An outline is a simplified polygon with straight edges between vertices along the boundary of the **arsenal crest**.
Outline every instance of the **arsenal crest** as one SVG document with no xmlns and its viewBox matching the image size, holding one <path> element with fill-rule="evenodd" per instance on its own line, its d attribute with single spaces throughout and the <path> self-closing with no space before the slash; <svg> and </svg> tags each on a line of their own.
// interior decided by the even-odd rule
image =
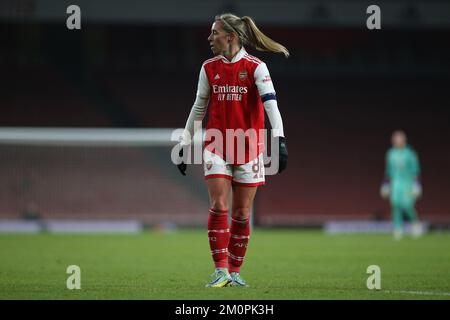
<svg viewBox="0 0 450 320">
<path fill-rule="evenodd" d="M 206 164 L 207 171 L 208 170 L 210 170 L 211 169 L 213 165 L 212 161 L 208 161 Z"/>
<path fill-rule="evenodd" d="M 247 77 L 247 71 L 243 70 L 245 71 L 240 71 L 239 74 L 239 79 L 241 80 L 245 80 Z"/>
</svg>

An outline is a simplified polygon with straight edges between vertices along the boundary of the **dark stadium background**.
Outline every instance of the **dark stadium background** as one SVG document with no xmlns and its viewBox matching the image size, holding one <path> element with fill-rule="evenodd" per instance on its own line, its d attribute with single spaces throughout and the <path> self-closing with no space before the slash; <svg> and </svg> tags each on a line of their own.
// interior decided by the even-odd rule
<svg viewBox="0 0 450 320">
<path fill-rule="evenodd" d="M 366 23 L 368 1 L 196 1 L 192 2 L 158 1 L 78 1 L 0 0 L 0 127 L 145 128 L 180 128 L 184 126 L 195 96 L 198 74 L 202 62 L 212 56 L 206 40 L 215 14 L 228 11 L 253 17 L 264 33 L 286 46 L 291 52 L 291 58 L 248 50 L 267 63 L 276 89 L 289 149 L 288 170 L 281 175 L 267 177 L 267 185 L 259 189 L 255 205 L 255 222 L 261 226 L 284 225 L 315 226 L 329 220 L 361 219 L 366 220 L 389 220 L 389 205 L 378 196 L 384 172 L 384 155 L 390 144 L 390 135 L 394 129 L 403 129 L 420 156 L 424 194 L 418 205 L 419 216 L 438 227 L 450 223 L 450 123 L 449 87 L 450 67 L 450 9 L 446 1 L 380 1 L 382 30 L 367 30 Z M 36 159 L 22 166 L 19 159 L 28 157 L 31 148 L 4 149 L 0 156 L 0 218 L 20 218 L 35 209 L 42 218 L 135 218 L 153 223 L 152 215 L 172 212 L 176 222 L 185 222 L 178 213 L 206 217 L 208 201 L 200 166 L 189 166 L 187 177 L 180 176 L 174 165 L 166 165 L 170 160 L 168 148 L 147 153 L 129 169 L 127 159 L 102 158 L 100 164 L 91 158 L 89 149 L 80 157 L 68 155 L 73 161 L 60 168 L 57 160 L 48 160 L 45 155 L 52 152 L 45 148 L 27 159 Z M 120 189 L 124 198 L 122 202 L 106 207 L 115 199 L 113 187 L 100 184 L 85 185 L 81 173 L 101 181 L 121 173 Z M 81 8 L 82 30 L 67 30 L 66 25 L 66 7 L 77 3 Z M 27 178 L 27 174 L 41 165 L 40 160 L 50 166 L 38 169 L 46 174 Z M 148 182 L 143 190 L 133 182 L 137 176 L 145 176 Z"/>
</svg>

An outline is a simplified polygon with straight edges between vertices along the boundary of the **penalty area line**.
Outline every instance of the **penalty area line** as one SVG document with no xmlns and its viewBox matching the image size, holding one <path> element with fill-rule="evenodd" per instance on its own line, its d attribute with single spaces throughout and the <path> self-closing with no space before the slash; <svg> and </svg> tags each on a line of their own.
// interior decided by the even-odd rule
<svg viewBox="0 0 450 320">
<path fill-rule="evenodd" d="M 387 293 L 395 293 L 406 294 L 423 295 L 427 295 L 446 296 L 450 296 L 450 292 L 442 292 L 424 291 L 417 291 L 399 290 L 381 290 Z"/>
</svg>

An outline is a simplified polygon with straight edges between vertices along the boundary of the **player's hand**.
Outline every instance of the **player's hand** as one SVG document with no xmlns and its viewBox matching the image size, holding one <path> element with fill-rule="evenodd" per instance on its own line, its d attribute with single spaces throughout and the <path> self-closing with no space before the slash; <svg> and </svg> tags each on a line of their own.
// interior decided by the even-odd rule
<svg viewBox="0 0 450 320">
<path fill-rule="evenodd" d="M 287 147 L 286 138 L 280 136 L 279 139 L 279 166 L 278 173 L 280 173 L 285 170 L 287 166 L 288 156 L 288 151 Z"/>
<path fill-rule="evenodd" d="M 412 189 L 412 193 L 413 195 L 416 199 L 421 197 L 422 193 L 422 187 L 420 181 L 416 180 L 413 185 Z"/>
<path fill-rule="evenodd" d="M 182 160 L 180 164 L 177 165 L 178 168 L 181 174 L 185 176 L 186 174 L 187 167 L 186 163 Z M 179 155 L 180 159 L 183 159 L 183 149 L 184 149 L 181 145 L 180 148 Z"/>
<path fill-rule="evenodd" d="M 380 194 L 383 199 L 387 199 L 390 195 L 391 190 L 390 183 L 387 181 L 385 181 L 381 186 L 380 190 Z"/>
</svg>

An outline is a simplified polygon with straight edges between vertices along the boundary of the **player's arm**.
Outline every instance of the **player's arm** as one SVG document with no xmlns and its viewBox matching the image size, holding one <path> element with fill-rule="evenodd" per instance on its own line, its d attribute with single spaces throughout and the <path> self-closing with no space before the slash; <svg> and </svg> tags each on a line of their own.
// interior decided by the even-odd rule
<svg viewBox="0 0 450 320">
<path fill-rule="evenodd" d="M 414 175 L 413 192 L 413 196 L 417 198 L 421 196 L 422 194 L 422 186 L 420 180 L 420 172 L 421 170 L 419 161 L 417 153 L 413 150 L 411 150 L 411 164 L 412 174 Z"/>
<path fill-rule="evenodd" d="M 207 106 L 209 101 L 210 89 L 209 82 L 205 70 L 203 65 L 199 75 L 196 98 L 192 107 L 188 118 L 185 125 L 185 129 L 179 139 L 179 144 L 180 148 L 179 153 L 180 158 L 183 158 L 184 154 L 184 150 L 190 145 L 196 131 L 202 127 L 197 125 L 195 124 L 202 121 L 206 113 Z M 186 175 L 186 171 L 187 167 L 185 162 L 181 161 L 177 166 L 181 173 L 181 174 Z"/>
<path fill-rule="evenodd" d="M 420 175 L 420 171 L 421 171 L 420 165 L 417 153 L 413 150 L 412 149 L 411 156 L 412 171 L 416 179 L 418 179 Z"/>
<path fill-rule="evenodd" d="M 255 70 L 254 77 L 255 81 L 267 115 L 272 128 L 272 133 L 274 137 L 278 137 L 279 145 L 279 168 L 278 172 L 281 173 L 287 166 L 288 153 L 286 139 L 284 134 L 283 123 L 277 102 L 276 93 L 266 64 L 261 62 Z"/>
<path fill-rule="evenodd" d="M 254 74 L 255 82 L 262 100 L 263 104 L 271 125 L 272 129 L 272 133 L 274 137 L 284 137 L 283 123 L 281 115 L 278 106 L 277 102 L 276 93 L 266 64 L 261 62 L 256 69 Z"/>
<path fill-rule="evenodd" d="M 391 181 L 390 180 L 392 176 L 393 170 L 393 163 L 391 159 L 391 152 L 390 150 L 386 153 L 385 162 L 385 180 Z"/>
<path fill-rule="evenodd" d="M 190 145 L 192 139 L 195 133 L 201 126 L 195 126 L 195 121 L 202 121 L 206 113 L 207 106 L 209 101 L 210 89 L 209 83 L 204 67 L 202 66 L 199 76 L 196 98 L 192 107 L 188 118 L 182 135 L 180 138 L 180 142 L 182 146 Z"/>
<path fill-rule="evenodd" d="M 385 176 L 382 184 L 380 189 L 380 193 L 382 198 L 387 199 L 389 196 L 391 191 L 390 182 L 392 174 L 392 168 L 391 153 L 389 150 L 386 154 L 385 159 Z"/>
</svg>

